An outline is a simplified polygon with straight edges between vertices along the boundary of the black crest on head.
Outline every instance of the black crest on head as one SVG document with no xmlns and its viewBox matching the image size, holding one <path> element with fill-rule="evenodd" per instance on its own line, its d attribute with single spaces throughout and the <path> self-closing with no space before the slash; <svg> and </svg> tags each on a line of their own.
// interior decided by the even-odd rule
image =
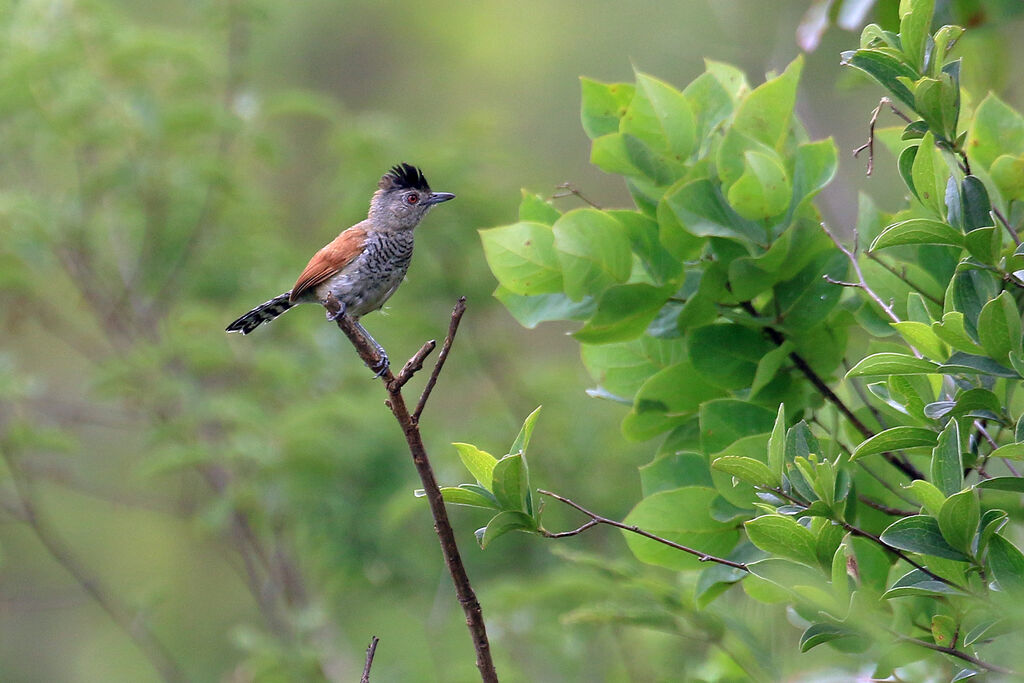
<svg viewBox="0 0 1024 683">
<path fill-rule="evenodd" d="M 381 179 L 379 185 L 381 189 L 414 189 L 424 191 L 430 190 L 427 180 L 420 169 L 407 163 L 402 163 L 392 167 Z"/>
</svg>

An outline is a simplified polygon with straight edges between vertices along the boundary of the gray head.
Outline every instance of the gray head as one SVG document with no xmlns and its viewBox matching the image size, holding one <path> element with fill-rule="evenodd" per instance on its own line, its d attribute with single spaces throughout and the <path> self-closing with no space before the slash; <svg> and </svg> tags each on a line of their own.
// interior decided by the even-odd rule
<svg viewBox="0 0 1024 683">
<path fill-rule="evenodd" d="M 421 170 L 407 163 L 402 163 L 391 168 L 379 181 L 378 190 L 372 198 L 369 213 L 369 217 L 377 227 L 395 230 L 409 230 L 414 228 L 426 214 L 433 205 L 453 199 L 455 194 L 443 192 L 432 192 Z"/>
</svg>

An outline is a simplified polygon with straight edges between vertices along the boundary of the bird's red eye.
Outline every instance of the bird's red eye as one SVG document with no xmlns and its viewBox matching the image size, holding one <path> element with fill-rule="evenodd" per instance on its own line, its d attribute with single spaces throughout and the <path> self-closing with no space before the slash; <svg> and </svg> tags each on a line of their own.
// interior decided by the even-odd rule
<svg viewBox="0 0 1024 683">
<path fill-rule="evenodd" d="M 420 198 L 418 194 L 414 193 L 409 195 L 406 199 L 407 203 L 412 204 L 417 204 Z"/>
</svg>

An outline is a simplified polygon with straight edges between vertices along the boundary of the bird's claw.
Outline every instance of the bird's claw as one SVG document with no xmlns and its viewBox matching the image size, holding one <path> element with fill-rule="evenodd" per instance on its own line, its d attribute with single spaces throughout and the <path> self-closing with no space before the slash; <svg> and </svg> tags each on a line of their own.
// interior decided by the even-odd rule
<svg viewBox="0 0 1024 683">
<path fill-rule="evenodd" d="M 375 371 L 374 379 L 381 377 L 386 372 L 387 372 L 390 366 L 387 354 L 380 350 L 380 359 L 376 367 L 370 366 L 370 369 Z"/>
</svg>

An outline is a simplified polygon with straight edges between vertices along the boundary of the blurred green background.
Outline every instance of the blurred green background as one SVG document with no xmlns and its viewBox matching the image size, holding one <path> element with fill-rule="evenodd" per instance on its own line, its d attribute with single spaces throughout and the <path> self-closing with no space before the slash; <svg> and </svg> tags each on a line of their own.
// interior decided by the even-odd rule
<svg viewBox="0 0 1024 683">
<path fill-rule="evenodd" d="M 618 432 L 621 407 L 584 396 L 589 380 L 563 327 L 522 330 L 497 302 L 475 230 L 513 220 L 522 187 L 549 196 L 566 181 L 604 207 L 629 204 L 624 186 L 588 165 L 589 144 L 579 125 L 578 76 L 628 82 L 637 68 L 682 87 L 703 70 L 703 57 L 735 63 L 756 83 L 794 58 L 807 0 L 692 0 L 688 2 L 346 2 L 2 0 L 0 18 L 0 421 L 4 468 L 0 494 L 0 681 L 158 681 L 150 636 L 162 643 L 187 680 L 357 680 L 369 636 L 379 635 L 375 680 L 462 681 L 476 677 L 470 642 L 423 502 L 411 495 L 420 483 L 380 390 L 341 334 L 313 307 L 300 308 L 245 339 L 222 333 L 232 318 L 289 287 L 312 252 L 361 217 L 380 174 L 399 160 L 421 165 L 435 190 L 455 191 L 459 199 L 435 210 L 418 230 L 417 253 L 407 280 L 384 312 L 363 321 L 398 364 L 445 329 L 456 297 L 466 294 L 469 307 L 449 363 L 423 418 L 423 435 L 442 484 L 465 479 L 451 442 L 468 441 L 501 455 L 532 408 L 544 406 L 531 449 L 534 482 L 612 517 L 623 517 L 640 495 L 636 468 L 652 458 L 652 444 L 627 443 Z M 482 553 L 471 533 L 486 517 L 455 507 L 451 515 L 488 622 L 502 680 L 742 680 L 717 653 L 733 646 L 699 621 L 607 621 L 600 606 L 637 599 L 637 612 L 676 605 L 672 575 L 636 565 L 618 535 L 602 530 L 558 543 L 513 534 Z M 838 66 L 838 52 L 856 46 L 856 34 L 830 28 L 807 61 L 797 111 L 814 138 L 832 136 L 846 153 L 863 141 L 878 92 Z M 1024 58 L 1018 2 L 939 2 L 946 19 L 972 25 L 962 44 L 965 87 L 977 101 L 991 88 L 1020 109 L 1024 79 L 1008 67 Z M 732 637 L 765 657 L 759 665 L 774 672 L 812 671 L 817 659 L 795 655 L 796 630 L 768 608 L 732 606 Z M 858 190 L 894 203 L 891 158 L 879 158 L 873 178 L 847 153 L 822 203 L 830 223 L 847 230 L 855 218 Z M 891 20 L 896 2 L 881 2 L 868 18 Z M 648 605 L 651 585 L 666 586 L 662 605 Z M 553 509 L 550 522 L 578 520 Z"/>
</svg>

